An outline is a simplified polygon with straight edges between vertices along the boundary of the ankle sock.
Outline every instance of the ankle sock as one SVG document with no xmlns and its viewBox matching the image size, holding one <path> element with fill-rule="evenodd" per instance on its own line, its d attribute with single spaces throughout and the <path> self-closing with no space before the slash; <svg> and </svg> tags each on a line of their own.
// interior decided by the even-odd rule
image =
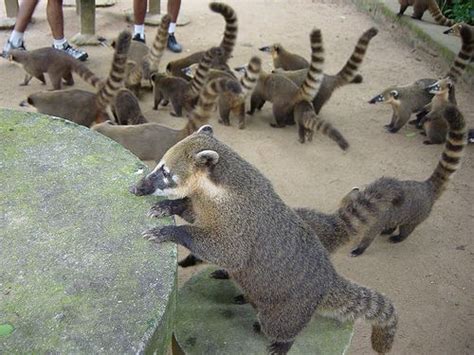
<svg viewBox="0 0 474 355">
<path fill-rule="evenodd" d="M 168 33 L 170 34 L 174 34 L 176 27 L 176 23 L 171 22 L 169 26 Z"/>
<path fill-rule="evenodd" d="M 145 32 L 145 25 L 143 24 L 141 25 L 134 25 L 134 36 L 138 34 L 139 34 L 141 39 L 144 39 L 145 35 L 144 30 Z"/>
<path fill-rule="evenodd" d="M 61 38 L 63 39 L 54 39 L 53 42 L 53 46 L 58 49 L 62 49 L 65 43 L 66 45 L 67 41 L 65 38 Z"/>
<path fill-rule="evenodd" d="M 12 44 L 15 48 L 16 47 L 20 46 L 23 42 L 24 33 L 13 30 L 13 31 L 10 36 L 9 40 Z"/>
</svg>

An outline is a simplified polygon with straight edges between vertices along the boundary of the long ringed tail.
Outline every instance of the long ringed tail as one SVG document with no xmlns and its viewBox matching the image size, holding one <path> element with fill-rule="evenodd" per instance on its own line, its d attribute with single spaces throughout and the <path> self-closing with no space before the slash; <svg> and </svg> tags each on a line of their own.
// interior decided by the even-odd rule
<svg viewBox="0 0 474 355">
<path fill-rule="evenodd" d="M 261 60 L 258 56 L 253 56 L 250 61 L 245 72 L 240 81 L 240 84 L 242 88 L 242 96 L 246 97 L 252 93 L 257 83 L 257 81 L 260 75 L 261 69 Z"/>
<path fill-rule="evenodd" d="M 359 77 L 357 73 L 364 58 L 370 41 L 373 37 L 377 35 L 379 29 L 373 27 L 363 33 L 359 39 L 352 54 L 342 69 L 337 73 L 338 81 L 338 86 L 344 85 L 348 83 L 358 83 L 362 81 L 360 75 Z"/>
<path fill-rule="evenodd" d="M 197 97 L 207 80 L 208 74 L 210 69 L 212 65 L 213 59 L 219 56 L 223 56 L 224 52 L 223 48 L 219 47 L 214 47 L 206 51 L 204 55 L 200 61 L 190 85 L 191 91 L 193 96 Z"/>
<path fill-rule="evenodd" d="M 456 22 L 452 20 L 445 17 L 442 13 L 436 1 L 437 0 L 430 0 L 428 5 L 428 9 L 430 13 L 434 19 L 437 24 L 444 26 L 453 26 Z"/>
<path fill-rule="evenodd" d="M 94 74 L 86 65 L 78 60 L 72 58 L 70 59 L 73 59 L 73 63 L 74 63 L 72 67 L 73 71 L 78 75 L 86 82 L 92 86 L 97 89 L 99 88 L 102 82 L 102 79 Z"/>
<path fill-rule="evenodd" d="M 432 184 L 436 198 L 439 198 L 440 196 L 446 188 L 447 184 L 454 173 L 459 169 L 464 149 L 467 143 L 468 130 L 467 130 L 463 116 L 455 104 L 449 104 L 443 111 L 443 116 L 448 125 L 448 132 L 444 149 L 439 162 L 434 171 L 427 181 Z"/>
<path fill-rule="evenodd" d="M 469 63 L 474 52 L 474 27 L 462 23 L 460 30 L 460 34 L 462 42 L 462 46 L 451 67 L 447 75 L 455 82 L 461 77 L 466 67 Z"/>
<path fill-rule="evenodd" d="M 300 123 L 305 127 L 305 129 L 312 132 L 319 131 L 337 143 L 339 147 L 343 150 L 347 150 L 349 148 L 349 144 L 342 134 L 329 122 L 325 120 L 320 117 L 312 110 L 308 110 L 303 116 L 303 122 Z"/>
<path fill-rule="evenodd" d="M 104 111 L 111 102 L 121 87 L 122 87 L 125 76 L 127 58 L 131 39 L 131 33 L 127 31 L 122 31 L 119 36 L 117 42 L 109 75 L 105 82 L 98 91 L 96 97 L 96 101 L 98 109 Z"/>
<path fill-rule="evenodd" d="M 159 67 L 160 62 L 167 44 L 168 36 L 168 30 L 171 19 L 170 15 L 166 15 L 162 17 L 161 22 L 157 30 L 156 35 L 151 48 L 147 56 L 143 62 L 143 69 L 144 75 L 142 76 L 146 79 L 150 79 L 152 73 L 157 72 Z"/>
<path fill-rule="evenodd" d="M 226 58 L 229 59 L 235 46 L 238 30 L 238 25 L 237 16 L 233 8 L 228 5 L 224 3 L 216 2 L 212 2 L 208 5 L 213 12 L 220 13 L 224 18 L 226 23 L 225 28 L 224 36 L 221 42 L 220 46 L 224 49 Z"/>
</svg>

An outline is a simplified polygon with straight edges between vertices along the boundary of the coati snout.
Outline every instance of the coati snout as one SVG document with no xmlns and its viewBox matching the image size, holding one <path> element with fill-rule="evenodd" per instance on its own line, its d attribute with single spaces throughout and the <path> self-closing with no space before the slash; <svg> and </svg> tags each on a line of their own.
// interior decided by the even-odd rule
<svg viewBox="0 0 474 355">
<path fill-rule="evenodd" d="M 171 188 L 177 185 L 171 178 L 169 170 L 168 171 L 165 167 L 163 163 L 162 165 L 154 169 L 151 173 L 147 175 L 143 178 L 135 185 L 130 188 L 130 192 L 138 196 L 150 195 L 153 194 L 159 196 L 166 196 L 164 192 L 167 188 Z"/>
<path fill-rule="evenodd" d="M 373 104 L 380 103 L 385 101 L 384 97 L 385 96 L 381 94 L 379 95 L 378 95 L 373 98 L 369 101 L 368 102 L 369 104 Z"/>
<path fill-rule="evenodd" d="M 383 102 L 387 103 L 391 103 L 393 99 L 397 100 L 399 98 L 399 94 L 398 91 L 394 90 L 391 90 L 388 95 L 386 94 L 380 94 L 371 99 L 368 103 L 371 104 L 381 103 Z M 388 98 L 385 97 L 388 96 Z"/>
</svg>

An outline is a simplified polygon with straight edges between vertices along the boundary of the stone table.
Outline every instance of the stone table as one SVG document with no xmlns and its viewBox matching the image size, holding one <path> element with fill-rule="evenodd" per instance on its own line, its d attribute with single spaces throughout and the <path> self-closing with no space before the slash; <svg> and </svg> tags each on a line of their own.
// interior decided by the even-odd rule
<svg viewBox="0 0 474 355">
<path fill-rule="evenodd" d="M 170 343 L 176 300 L 176 246 L 170 243 L 155 245 L 141 238 L 142 231 L 160 223 L 172 223 L 171 219 L 149 219 L 146 214 L 154 198 L 137 197 L 128 192 L 128 187 L 139 179 L 144 166 L 137 158 L 113 141 L 76 124 L 44 115 L 0 109 L 0 353 L 94 353 L 126 354 L 147 352 L 166 353 Z"/>
</svg>

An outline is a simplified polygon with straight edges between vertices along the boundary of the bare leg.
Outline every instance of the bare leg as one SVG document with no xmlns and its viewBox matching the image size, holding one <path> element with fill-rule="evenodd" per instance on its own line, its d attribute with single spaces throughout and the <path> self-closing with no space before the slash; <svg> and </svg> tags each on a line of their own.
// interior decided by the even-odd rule
<svg viewBox="0 0 474 355">
<path fill-rule="evenodd" d="M 146 13 L 147 9 L 147 0 L 134 0 L 133 4 L 134 18 L 134 24 L 137 25 L 143 25 L 144 23 Z"/>
<path fill-rule="evenodd" d="M 169 14 L 171 18 L 171 22 L 176 23 L 179 13 L 181 4 L 181 0 L 168 0 L 167 7 L 167 13 Z M 136 1 L 138 0 L 134 0 Z"/>
<path fill-rule="evenodd" d="M 14 29 L 15 31 L 23 33 L 26 30 L 27 26 L 31 19 L 34 11 L 39 1 L 40 0 L 24 0 L 20 3 L 19 7 L 19 11 L 18 12 Z"/>
<path fill-rule="evenodd" d="M 62 7 L 62 0 L 48 0 L 47 7 L 47 16 L 48 22 L 50 26 L 52 34 L 54 39 L 58 40 L 64 38 L 64 21 Z"/>
</svg>

